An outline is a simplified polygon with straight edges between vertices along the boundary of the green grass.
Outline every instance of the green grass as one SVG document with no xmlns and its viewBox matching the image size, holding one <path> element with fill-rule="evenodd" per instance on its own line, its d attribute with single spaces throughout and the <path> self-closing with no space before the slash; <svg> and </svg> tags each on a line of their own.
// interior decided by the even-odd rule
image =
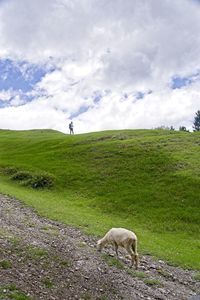
<svg viewBox="0 0 200 300">
<path fill-rule="evenodd" d="M 147 276 L 144 272 L 133 270 L 135 269 L 129 268 L 131 269 L 127 269 L 127 273 L 133 277 L 140 278 L 138 279 L 143 279 L 147 277 Z"/>
<path fill-rule="evenodd" d="M 31 300 L 32 298 L 28 296 L 27 296 L 22 292 L 18 290 L 16 286 L 12 284 L 12 285 L 3 286 L 2 288 L 0 285 L 0 299 L 5 299 L 6 296 L 6 299 L 23 300 Z"/>
<path fill-rule="evenodd" d="M 106 261 L 109 266 L 114 266 L 119 269 L 124 269 L 124 265 L 118 258 L 110 256 L 111 255 L 106 254 L 102 254 L 102 258 Z"/>
<path fill-rule="evenodd" d="M 86 300 L 90 300 L 91 299 L 91 295 L 87 292 L 83 292 L 83 294 L 82 292 L 80 296 L 82 297 L 80 299 Z"/>
<path fill-rule="evenodd" d="M 109 228 L 122 226 L 134 230 L 138 235 L 140 253 L 148 252 L 171 263 L 200 270 L 199 254 L 200 246 L 199 234 L 200 224 L 200 134 L 162 130 L 137 130 L 109 131 L 71 136 L 51 130 L 18 131 L 0 130 L 0 192 L 15 196 L 37 209 L 40 214 L 67 224 L 72 224 L 79 227 L 88 233 L 99 236 L 105 233 Z M 19 181 L 12 180 L 13 173 L 28 174 L 32 177 L 36 175 L 41 179 L 45 173 L 46 178 L 53 178 L 53 186 L 36 189 L 32 186 L 26 186 Z"/>
<path fill-rule="evenodd" d="M 156 285 L 159 286 L 157 285 L 161 286 L 162 285 L 159 280 L 155 279 L 145 279 L 143 280 L 145 284 L 152 286 Z"/>
<path fill-rule="evenodd" d="M 27 255 L 29 258 L 36 259 L 40 259 L 48 257 L 48 253 L 47 250 L 46 250 L 42 248 L 30 246 L 26 249 L 27 251 Z"/>
<path fill-rule="evenodd" d="M 8 260 L 4 260 L 0 261 L 0 268 L 5 269 L 13 268 L 12 267 L 12 263 Z"/>
<path fill-rule="evenodd" d="M 51 279 L 50 279 L 47 277 L 46 277 L 42 279 L 42 283 L 46 286 L 45 287 L 49 288 L 53 288 L 54 284 Z"/>
<path fill-rule="evenodd" d="M 194 277 L 195 280 L 200 281 L 200 272 L 199 272 L 195 274 Z"/>
</svg>

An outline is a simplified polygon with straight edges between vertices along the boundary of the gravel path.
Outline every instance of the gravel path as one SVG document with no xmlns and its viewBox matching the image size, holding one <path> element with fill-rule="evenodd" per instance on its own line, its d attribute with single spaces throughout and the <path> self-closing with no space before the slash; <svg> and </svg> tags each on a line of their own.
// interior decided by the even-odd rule
<svg viewBox="0 0 200 300">
<path fill-rule="evenodd" d="M 120 260 L 117 260 L 112 249 L 108 248 L 101 254 L 96 251 L 96 240 L 84 234 L 76 228 L 70 227 L 41 217 L 32 209 L 24 205 L 18 200 L 6 196 L 0 195 L 0 299 L 44 299 L 49 300 L 92 299 L 105 300 L 124 299 L 128 300 L 141 299 L 176 299 L 180 300 L 185 299 L 200 299 L 200 282 L 194 279 L 195 271 L 187 270 L 171 266 L 160 260 L 156 260 L 149 256 L 144 256 L 140 257 L 140 266 L 137 272 L 133 269 L 129 268 L 130 262 L 125 256 L 123 250 L 120 254 Z"/>
</svg>

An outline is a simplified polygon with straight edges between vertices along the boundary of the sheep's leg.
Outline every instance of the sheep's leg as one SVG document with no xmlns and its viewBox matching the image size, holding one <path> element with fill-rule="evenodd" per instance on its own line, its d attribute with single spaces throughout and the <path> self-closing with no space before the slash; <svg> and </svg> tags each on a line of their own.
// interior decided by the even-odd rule
<svg viewBox="0 0 200 300">
<path fill-rule="evenodd" d="M 131 267 L 132 267 L 135 261 L 135 255 L 130 244 L 128 244 L 128 246 L 127 244 L 125 248 L 131 257 Z"/>
<path fill-rule="evenodd" d="M 138 265 L 139 261 L 138 254 L 135 254 L 134 256 L 135 264 L 135 268 L 138 269 Z"/>
<path fill-rule="evenodd" d="M 138 268 L 139 260 L 137 250 L 137 241 L 134 241 L 132 244 L 132 249 L 134 253 L 135 268 L 137 269 Z"/>
<path fill-rule="evenodd" d="M 114 241 L 115 251 L 118 258 L 118 244 L 115 242 Z"/>
</svg>

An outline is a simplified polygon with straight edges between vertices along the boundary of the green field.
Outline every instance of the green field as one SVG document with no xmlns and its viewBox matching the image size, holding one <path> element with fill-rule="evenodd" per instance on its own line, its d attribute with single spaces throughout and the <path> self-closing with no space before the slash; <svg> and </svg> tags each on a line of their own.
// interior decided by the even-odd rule
<svg viewBox="0 0 200 300">
<path fill-rule="evenodd" d="M 51 130 L 14 131 L 0 130 L 0 192 L 15 196 L 35 208 L 42 215 L 69 224 L 73 224 L 88 233 L 97 236 L 104 234 L 111 227 L 126 227 L 136 232 L 139 239 L 139 251 L 144 254 L 148 253 L 177 265 L 196 269 L 200 269 L 200 134 L 165 130 L 136 130 L 108 131 L 70 136 Z M 42 178 L 46 176 L 53 179 L 53 186 L 49 188 L 35 188 L 28 185 L 26 179 L 21 179 L 14 175 L 23 173 Z"/>
</svg>

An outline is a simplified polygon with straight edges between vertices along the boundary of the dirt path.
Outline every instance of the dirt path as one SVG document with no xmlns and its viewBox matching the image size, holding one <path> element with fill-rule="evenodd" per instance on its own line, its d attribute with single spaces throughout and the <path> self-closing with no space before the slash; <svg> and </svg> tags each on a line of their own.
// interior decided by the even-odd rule
<svg viewBox="0 0 200 300">
<path fill-rule="evenodd" d="M 121 254 L 121 259 L 117 260 L 113 257 L 113 253 L 112 249 L 106 249 L 102 255 L 96 251 L 96 240 L 85 235 L 77 229 L 67 226 L 58 223 L 38 216 L 35 211 L 25 206 L 15 199 L 0 195 L 0 299 L 45 299 L 49 300 L 57 299 L 61 300 L 80 299 L 94 299 L 105 300 L 124 299 L 128 300 L 151 299 L 200 299 L 199 294 L 200 283 L 193 279 L 195 272 L 173 267 L 168 265 L 162 261 L 155 261 L 149 256 L 144 256 L 140 258 L 140 266 L 137 272 L 129 268 L 129 261 Z"/>
</svg>

